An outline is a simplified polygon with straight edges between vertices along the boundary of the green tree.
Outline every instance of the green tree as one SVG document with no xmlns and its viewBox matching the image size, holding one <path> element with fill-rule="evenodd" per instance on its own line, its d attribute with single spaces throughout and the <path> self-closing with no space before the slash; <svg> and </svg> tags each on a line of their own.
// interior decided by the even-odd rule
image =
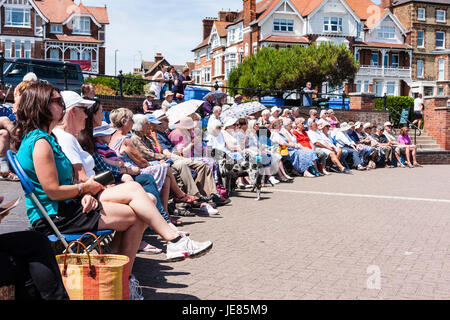
<svg viewBox="0 0 450 320">
<path fill-rule="evenodd" d="M 269 47 L 263 48 L 253 55 L 245 59 L 238 67 L 230 71 L 228 82 L 229 86 L 233 87 L 248 88 L 257 88 L 260 83 L 263 90 L 277 89 L 278 90 L 289 90 L 298 89 L 305 86 L 307 81 L 311 81 L 313 85 L 317 85 L 320 87 L 323 82 L 328 82 L 330 86 L 336 87 L 341 85 L 345 82 L 354 78 L 358 68 L 358 64 L 354 58 L 353 54 L 347 49 L 345 45 L 338 46 L 330 43 L 322 43 L 318 46 L 314 44 L 307 47 L 297 45 L 291 48 L 276 49 Z M 241 92 L 245 95 L 257 93 L 253 90 L 233 90 L 232 95 L 237 91 Z"/>
</svg>

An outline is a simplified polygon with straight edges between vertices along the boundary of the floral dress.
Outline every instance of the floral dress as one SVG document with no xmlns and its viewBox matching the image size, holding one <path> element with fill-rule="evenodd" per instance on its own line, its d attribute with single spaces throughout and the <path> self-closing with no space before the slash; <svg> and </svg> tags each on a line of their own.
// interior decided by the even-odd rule
<svg viewBox="0 0 450 320">
<path fill-rule="evenodd" d="M 149 166 L 140 169 L 141 174 L 151 174 L 155 181 L 159 192 L 161 192 L 162 187 L 165 181 L 167 173 L 169 166 L 168 164 L 163 164 L 158 161 L 151 161 Z M 120 151 L 122 144 L 129 136 L 120 136 L 116 141 L 111 147 L 117 154 L 121 156 L 124 162 L 126 167 L 140 167 L 125 153 L 121 153 Z"/>
</svg>

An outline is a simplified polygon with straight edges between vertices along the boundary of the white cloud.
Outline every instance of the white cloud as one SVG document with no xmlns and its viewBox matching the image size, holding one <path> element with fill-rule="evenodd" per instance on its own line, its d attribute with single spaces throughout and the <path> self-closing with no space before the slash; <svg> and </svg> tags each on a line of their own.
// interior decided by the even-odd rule
<svg viewBox="0 0 450 320">
<path fill-rule="evenodd" d="M 188 61 L 193 61 L 192 49 L 202 41 L 202 19 L 206 17 L 217 17 L 217 12 L 223 9 L 242 10 L 242 0 L 229 0 L 225 1 L 203 0 L 108 0 L 107 5 L 110 24 L 106 30 L 106 74 L 114 74 L 115 64 L 114 52 L 118 48 L 117 59 L 117 71 L 121 70 L 125 73 L 132 71 L 133 66 L 137 67 L 140 63 L 141 53 L 144 60 L 153 60 L 156 52 L 161 52 L 168 61 L 173 64 L 183 64 Z M 104 6 L 106 0 L 82 0 L 83 4 L 89 6 Z"/>
</svg>

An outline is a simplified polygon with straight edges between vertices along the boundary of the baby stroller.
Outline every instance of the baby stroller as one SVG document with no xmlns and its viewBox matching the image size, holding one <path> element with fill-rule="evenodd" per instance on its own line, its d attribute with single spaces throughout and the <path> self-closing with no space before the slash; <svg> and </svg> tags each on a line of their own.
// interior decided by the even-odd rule
<svg viewBox="0 0 450 320">
<path fill-rule="evenodd" d="M 245 152 L 241 158 L 233 157 L 233 155 L 219 150 L 213 150 L 212 153 L 218 164 L 220 173 L 224 182 L 224 185 L 227 191 L 228 196 L 237 188 L 237 179 L 240 177 L 249 177 L 251 185 L 253 185 L 252 192 L 256 192 L 257 196 L 256 200 L 260 200 L 263 174 L 263 165 L 260 157 L 249 152 Z"/>
</svg>

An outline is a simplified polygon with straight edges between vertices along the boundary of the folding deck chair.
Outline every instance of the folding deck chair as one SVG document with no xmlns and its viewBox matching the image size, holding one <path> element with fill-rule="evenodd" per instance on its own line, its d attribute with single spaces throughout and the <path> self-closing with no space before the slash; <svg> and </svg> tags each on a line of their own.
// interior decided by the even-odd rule
<svg viewBox="0 0 450 320">
<path fill-rule="evenodd" d="M 32 200 L 38 208 L 51 227 L 55 234 L 47 236 L 51 242 L 61 241 L 66 249 L 68 246 L 68 242 L 75 240 L 79 240 L 84 233 L 76 234 L 61 234 L 60 232 L 54 223 L 50 218 L 47 212 L 34 193 L 35 188 L 31 180 L 27 175 L 16 158 L 16 154 L 11 150 L 7 150 L 7 156 L 8 160 L 17 176 L 19 177 L 25 195 L 29 195 Z M 113 230 L 100 230 L 92 233 L 97 236 L 100 243 L 108 238 L 112 237 Z M 88 238 L 90 242 L 86 244 L 88 251 L 94 250 L 97 246 L 97 242 L 91 235 L 86 235 L 83 239 Z M 73 253 L 70 247 L 68 252 Z"/>
</svg>

